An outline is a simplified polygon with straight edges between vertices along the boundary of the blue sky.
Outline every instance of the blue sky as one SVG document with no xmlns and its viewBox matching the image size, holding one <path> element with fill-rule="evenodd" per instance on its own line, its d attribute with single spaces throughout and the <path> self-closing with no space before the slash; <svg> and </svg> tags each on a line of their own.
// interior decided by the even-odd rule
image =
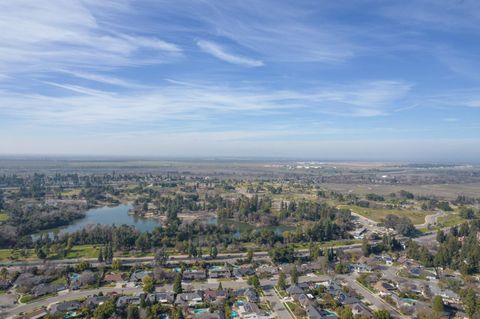
<svg viewBox="0 0 480 319">
<path fill-rule="evenodd" d="M 56 0 L 50 1 L 17 0 L 0 2 L 0 154 L 168 156 L 238 156 L 288 157 L 330 159 L 439 161 L 479 161 L 480 152 L 480 2 L 464 0 L 368 1 L 278 1 L 273 0 L 211 1 Z"/>
</svg>

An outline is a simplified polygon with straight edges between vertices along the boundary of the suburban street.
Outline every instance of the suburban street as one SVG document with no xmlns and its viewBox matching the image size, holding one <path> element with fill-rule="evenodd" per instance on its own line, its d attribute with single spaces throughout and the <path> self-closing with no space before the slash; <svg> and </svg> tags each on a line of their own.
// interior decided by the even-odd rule
<svg viewBox="0 0 480 319">
<path fill-rule="evenodd" d="M 371 304 L 378 309 L 385 309 L 389 311 L 393 315 L 399 318 L 409 318 L 403 315 L 394 307 L 386 302 L 381 298 L 370 291 L 364 287 L 356 281 L 356 277 L 352 275 L 343 275 L 338 277 L 347 283 L 349 287 L 354 289 L 358 293 L 364 297 L 366 301 L 367 301 Z"/>
<path fill-rule="evenodd" d="M 9 309 L 3 309 L 0 313 L 0 317 L 11 318 L 22 313 L 27 313 L 39 308 L 48 306 L 54 303 L 82 298 L 101 293 L 106 294 L 110 293 L 127 294 L 133 294 L 143 292 L 142 288 L 101 287 L 101 288 L 82 290 L 70 291 L 51 297 L 26 304 L 17 305 Z M 248 286 L 244 280 L 241 279 L 237 280 L 231 280 L 225 281 L 209 280 L 206 282 L 183 282 L 182 285 L 185 290 L 193 291 L 209 289 L 217 289 L 220 281 L 224 288 L 239 289 Z M 265 293 L 265 299 L 269 301 L 272 308 L 279 316 L 279 319 L 292 319 L 289 313 L 285 308 L 283 304 L 274 291 L 273 287 L 277 282 L 272 279 L 265 279 L 260 281 Z M 301 276 L 298 281 L 302 282 L 324 280 L 324 277 L 319 277 Z M 172 291 L 172 285 L 167 285 L 157 286 L 156 291 Z"/>
<path fill-rule="evenodd" d="M 275 292 L 273 288 L 275 284 L 273 283 L 267 283 L 269 284 L 262 285 L 265 294 L 264 299 L 268 301 L 272 309 L 277 315 L 279 319 L 292 319 L 292 317 L 288 311 L 285 307 L 283 303 Z"/>
</svg>

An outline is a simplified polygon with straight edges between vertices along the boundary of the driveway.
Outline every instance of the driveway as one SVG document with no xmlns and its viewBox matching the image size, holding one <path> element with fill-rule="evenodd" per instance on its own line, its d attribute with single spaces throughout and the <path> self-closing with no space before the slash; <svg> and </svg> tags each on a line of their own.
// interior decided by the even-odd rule
<svg viewBox="0 0 480 319">
<path fill-rule="evenodd" d="M 263 299 L 269 302 L 270 305 L 272 309 L 279 319 L 292 319 L 292 317 L 288 311 L 285 307 L 283 303 L 280 299 L 275 292 L 273 288 L 274 284 L 273 282 L 265 282 L 267 283 L 262 283 L 262 287 L 264 291 L 264 295 Z"/>
</svg>

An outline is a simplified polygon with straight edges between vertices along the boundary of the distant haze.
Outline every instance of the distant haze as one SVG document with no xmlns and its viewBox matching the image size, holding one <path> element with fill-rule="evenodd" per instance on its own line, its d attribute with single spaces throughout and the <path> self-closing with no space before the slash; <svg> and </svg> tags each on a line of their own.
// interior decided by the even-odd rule
<svg viewBox="0 0 480 319">
<path fill-rule="evenodd" d="M 307 158 L 330 160 L 364 160 L 480 162 L 480 1 L 415 0 L 397 2 L 373 1 L 277 1 L 273 0 L 139 1 L 49 1 L 19 0 L 0 3 L 0 155 L 183 157 L 230 157 Z"/>
</svg>

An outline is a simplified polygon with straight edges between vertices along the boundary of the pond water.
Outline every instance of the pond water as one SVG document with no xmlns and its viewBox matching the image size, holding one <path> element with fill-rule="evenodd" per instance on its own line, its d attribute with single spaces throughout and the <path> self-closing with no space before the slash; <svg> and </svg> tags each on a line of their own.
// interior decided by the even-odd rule
<svg viewBox="0 0 480 319">
<path fill-rule="evenodd" d="M 141 232 L 151 231 L 160 225 L 160 221 L 155 219 L 145 219 L 129 213 L 129 209 L 133 208 L 131 204 L 123 204 L 113 207 L 108 207 L 94 208 L 87 211 L 84 218 L 75 221 L 70 225 L 43 231 L 36 235 L 34 238 L 43 233 L 48 233 L 51 237 L 55 233 L 61 234 L 70 233 L 80 230 L 86 226 L 99 224 L 104 225 L 129 225 L 134 226 Z"/>
<path fill-rule="evenodd" d="M 154 219 L 148 219 L 129 214 L 129 210 L 132 208 L 132 204 L 123 204 L 113 207 L 108 207 L 94 208 L 87 211 L 85 217 L 74 222 L 72 224 L 54 229 L 45 230 L 33 236 L 37 239 L 39 234 L 46 233 L 52 236 L 56 233 L 60 234 L 71 233 L 80 230 L 86 226 L 99 224 L 104 225 L 128 225 L 136 227 L 141 232 L 151 231 L 155 228 L 161 225 L 161 221 Z M 257 227 L 248 224 L 234 221 L 219 221 L 215 218 L 211 218 L 205 221 L 207 224 L 214 224 L 223 223 L 237 227 L 237 237 L 244 230 L 250 230 Z M 264 227 L 273 230 L 278 234 L 280 234 L 285 230 L 290 230 L 291 227 L 280 225 L 282 226 L 274 226 Z"/>
</svg>

